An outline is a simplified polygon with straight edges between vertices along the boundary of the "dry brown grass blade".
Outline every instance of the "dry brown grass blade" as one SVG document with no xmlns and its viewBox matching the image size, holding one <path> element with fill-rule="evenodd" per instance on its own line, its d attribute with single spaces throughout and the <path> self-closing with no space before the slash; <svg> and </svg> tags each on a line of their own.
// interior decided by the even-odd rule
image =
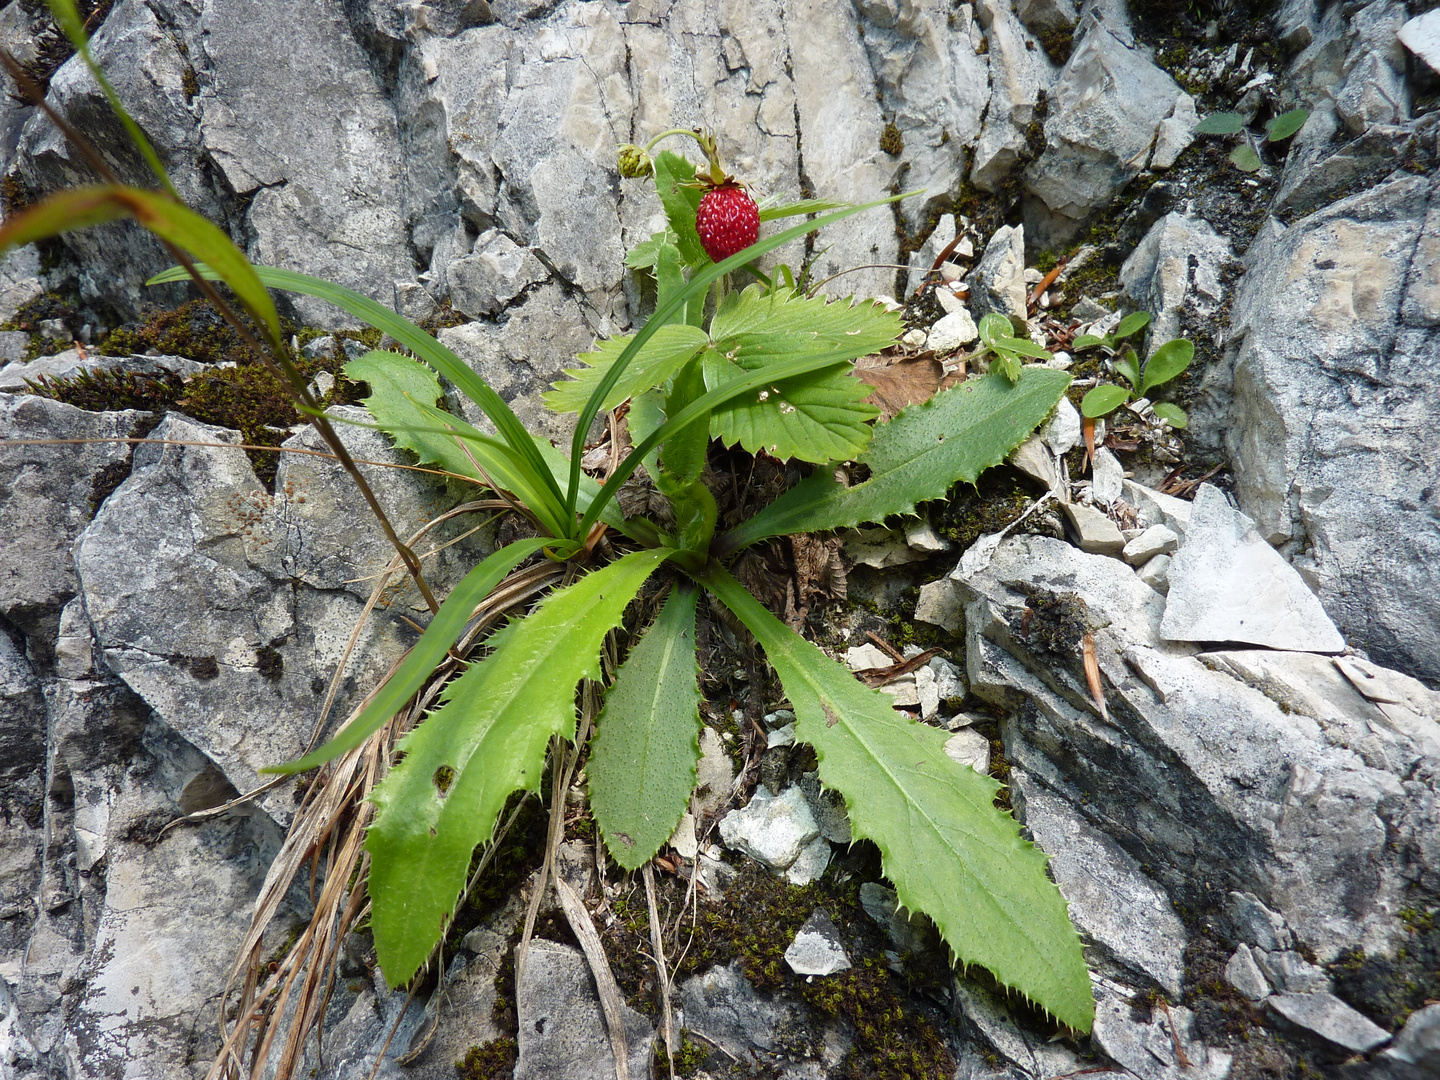
<svg viewBox="0 0 1440 1080">
<path fill-rule="evenodd" d="M 557 873 L 554 883 L 561 907 L 582 948 L 594 977 L 615 1060 L 616 1080 L 629 1080 L 629 1052 L 624 1020 L 623 998 L 605 955 L 603 944 L 588 911 L 574 890 Z"/>
<path fill-rule="evenodd" d="M 672 1080 L 674 1076 L 674 1043 L 673 1016 L 671 1004 L 671 983 L 663 945 L 663 928 L 659 917 L 652 864 L 648 862 L 643 866 L 642 873 L 646 890 L 651 942 L 661 997 L 661 1033 L 666 1049 L 668 1071 Z"/>
</svg>

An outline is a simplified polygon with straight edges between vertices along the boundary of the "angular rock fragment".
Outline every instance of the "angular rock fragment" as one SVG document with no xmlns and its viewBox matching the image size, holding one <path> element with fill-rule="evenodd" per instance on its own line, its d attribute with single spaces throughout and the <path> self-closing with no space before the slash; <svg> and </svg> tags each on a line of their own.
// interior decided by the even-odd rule
<svg viewBox="0 0 1440 1080">
<path fill-rule="evenodd" d="M 1224 493 L 1208 484 L 1200 486 L 1185 539 L 1168 568 L 1169 591 L 1161 632 L 1168 641 L 1235 641 L 1297 651 L 1340 652 L 1346 644 L 1318 601 L 1295 570 L 1255 531 L 1253 522 L 1230 504 Z"/>
<path fill-rule="evenodd" d="M 1274 995 L 1267 999 L 1268 1005 L 1287 1020 L 1316 1034 L 1330 1042 L 1357 1053 L 1368 1053 L 1390 1040 L 1390 1034 L 1331 993 L 1286 993 Z"/>
<path fill-rule="evenodd" d="M 852 966 L 836 927 L 827 912 L 817 908 L 804 923 L 784 953 L 785 962 L 798 976 L 829 976 Z"/>
</svg>

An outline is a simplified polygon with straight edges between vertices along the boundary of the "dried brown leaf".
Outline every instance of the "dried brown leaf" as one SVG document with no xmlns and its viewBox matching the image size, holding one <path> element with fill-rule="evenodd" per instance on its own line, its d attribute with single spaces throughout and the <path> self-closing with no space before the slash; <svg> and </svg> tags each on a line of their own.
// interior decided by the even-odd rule
<svg viewBox="0 0 1440 1080">
<path fill-rule="evenodd" d="M 882 366 L 862 366 L 857 364 L 854 375 L 874 388 L 865 400 L 881 410 L 881 422 L 888 420 L 908 406 L 927 401 L 937 392 L 945 375 L 944 367 L 932 354 L 901 359 Z"/>
<path fill-rule="evenodd" d="M 1100 669 L 1092 633 L 1086 632 L 1083 638 L 1082 651 L 1084 668 L 1089 689 L 1103 719 L 1109 720 L 1108 711 L 1105 701 Z"/>
</svg>

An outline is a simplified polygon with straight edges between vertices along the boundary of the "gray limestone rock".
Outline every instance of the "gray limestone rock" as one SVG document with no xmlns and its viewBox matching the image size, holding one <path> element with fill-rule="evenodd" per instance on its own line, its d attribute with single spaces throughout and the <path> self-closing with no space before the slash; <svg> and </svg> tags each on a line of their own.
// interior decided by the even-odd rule
<svg viewBox="0 0 1440 1080">
<path fill-rule="evenodd" d="M 1120 555 L 1126 542 L 1117 525 L 1101 510 L 1078 503 L 1064 503 L 1061 508 L 1078 535 L 1081 550 L 1097 554 Z"/>
<path fill-rule="evenodd" d="M 1399 34 L 1407 20 L 1407 6 L 1394 0 L 1379 0 L 1361 6 L 1347 21 L 1345 79 L 1335 96 L 1337 110 L 1350 134 L 1355 137 L 1372 125 L 1403 123 L 1410 115 L 1410 90 L 1405 77 L 1406 56 Z"/>
<path fill-rule="evenodd" d="M 472 318 L 495 315 L 531 285 L 545 279 L 549 275 L 544 265 L 527 250 L 518 246 L 505 234 L 493 231 L 477 240 L 474 252 L 450 263 L 445 276 L 449 284 L 451 303 L 456 310 Z"/>
<path fill-rule="evenodd" d="M 137 450 L 133 471 L 75 543 L 75 560 L 88 610 L 107 664 L 178 732 L 211 757 L 238 790 L 256 787 L 258 768 L 291 758 L 308 738 L 327 683 L 373 584 L 362 579 L 381 570 L 393 555 L 347 476 L 332 461 L 298 456 L 283 461 L 274 495 L 262 489 L 239 449 L 145 445 Z M 340 717 L 365 695 L 414 636 L 393 613 L 367 620 L 346 669 L 335 708 Z M 389 509 L 397 532 L 408 536 L 436 510 L 449 505 L 444 486 L 417 474 L 372 470 L 371 475 Z M 237 436 L 171 414 L 152 436 L 225 444 Z M 378 433 L 337 425 L 355 457 L 400 460 Z M 467 553 L 456 549 L 435 575 L 437 588 L 457 580 Z M 418 603 L 411 583 L 400 582 L 389 604 L 398 613 Z M 263 805 L 283 817 L 287 804 L 276 795 Z"/>
<path fill-rule="evenodd" d="M 575 354 L 589 350 L 597 335 L 578 303 L 553 282 L 532 289 L 501 324 L 481 320 L 441 330 L 437 337 L 483 378 L 511 407 L 529 431 L 559 441 L 568 451 L 568 441 L 573 430 L 574 417 L 550 412 L 540 397 L 554 382 L 564 378 L 564 368 L 575 367 Z M 488 431 L 490 423 L 467 398 L 456 403 L 464 418 Z"/>
<path fill-rule="evenodd" d="M 1338 652 L 1345 648 L 1344 640 L 1298 573 L 1259 535 L 1250 519 L 1233 507 L 1223 492 L 1207 483 L 1199 488 L 1185 539 L 1168 567 L 1169 592 L 1160 634 L 1168 640 L 1195 642 L 1241 642 L 1297 651 Z"/>
<path fill-rule="evenodd" d="M 895 949 L 902 953 L 918 954 L 938 940 L 933 924 L 922 915 L 907 912 L 899 908 L 897 894 L 894 890 L 875 882 L 865 882 L 859 888 L 859 898 L 862 906 L 871 919 L 885 929 Z"/>
<path fill-rule="evenodd" d="M 1408 50 L 1425 61 L 1433 71 L 1440 72 L 1440 15 L 1433 10 L 1409 20 L 1398 31 L 1397 38 Z"/>
<path fill-rule="evenodd" d="M 615 1057 L 589 967 L 580 950 L 537 938 L 531 944 L 517 987 L 517 1000 L 519 1057 L 515 1069 L 516 1080 L 549 1080 L 555 1076 L 579 1080 L 611 1080 L 615 1075 Z M 648 1020 L 625 1005 L 624 1018 L 631 1077 L 646 1077 L 654 1033 Z"/>
<path fill-rule="evenodd" d="M 1002 226 L 989 239 L 980 260 L 969 277 L 972 304 L 978 317 L 993 312 L 1006 316 L 1026 317 L 1025 243 L 1023 226 Z"/>
<path fill-rule="evenodd" d="M 843 797 L 835 789 L 822 789 L 816 773 L 805 773 L 797 784 L 805 796 L 811 812 L 824 839 L 837 844 L 850 844 L 853 839 L 850 822 Z"/>
<path fill-rule="evenodd" d="M 1274 951 L 1288 948 L 1293 939 L 1283 917 L 1267 907 L 1252 894 L 1233 890 L 1227 896 L 1225 910 L 1235 933 L 1246 943 L 1264 951 Z"/>
<path fill-rule="evenodd" d="M 826 197 L 859 203 L 882 197 L 898 175 L 898 163 L 880 148 L 884 122 L 852 7 L 823 0 L 792 0 L 786 6 L 786 24 L 798 122 L 797 136 L 803 148 L 806 175 L 817 192 L 828 192 Z M 826 231 L 825 245 L 811 273 L 816 280 L 872 263 L 896 263 L 899 255 L 892 217 L 874 212 L 852 217 Z M 823 287 L 828 296 L 871 296 L 892 291 L 895 272 L 882 269 L 849 273 Z"/>
<path fill-rule="evenodd" d="M 1236 470 L 1238 504 L 1272 543 L 1288 539 L 1307 549 L 1299 563 L 1347 640 L 1380 660 L 1426 678 L 1440 678 L 1440 591 L 1435 578 L 1440 539 L 1432 471 L 1420 464 L 1434 459 L 1440 393 L 1435 361 L 1440 323 L 1440 212 L 1431 207 L 1432 180 L 1404 176 L 1331 206 L 1285 229 L 1267 225 L 1245 258 L 1248 269 L 1234 299 L 1227 363 L 1213 373 L 1228 405 L 1195 418 L 1228 448 Z"/>
<path fill-rule="evenodd" d="M 198 59 L 207 71 L 194 104 L 204 149 L 230 189 L 240 196 L 252 196 L 246 218 L 252 237 L 247 253 L 257 262 L 301 271 L 353 288 L 385 303 L 392 299 L 394 281 L 412 279 L 415 270 L 402 209 L 404 151 L 394 111 L 353 34 L 340 0 L 318 0 L 299 21 L 277 0 L 259 6 L 234 0 L 207 0 L 198 19 Z M 298 297 L 290 301 L 304 320 L 333 325 L 346 318 L 324 302 Z M 324 124 L 295 123 L 298 115 L 325 117 Z M 285 27 L 284 49 L 276 48 L 276 27 Z"/>
<path fill-rule="evenodd" d="M 195 23 L 195 10 L 178 4 L 149 4 L 136 0 L 118 2 L 94 34 L 91 50 L 126 107 L 154 146 L 184 202 L 212 219 L 222 217 L 223 203 L 200 163 L 205 150 L 193 99 L 186 93 L 186 72 L 195 73 L 187 57 L 187 29 Z M 185 294 L 179 286 L 158 290 L 144 288 L 146 278 L 174 263 L 156 239 L 129 222 L 67 233 L 62 241 L 75 258 L 81 295 L 133 310 L 142 302 L 177 300 Z M 47 101 L 105 151 L 122 181 L 152 187 L 155 179 L 79 56 L 72 57 L 57 71 L 50 84 Z M 16 169 L 27 186 L 39 193 L 99 179 L 45 116 L 32 110 L 16 146 Z"/>
<path fill-rule="evenodd" d="M 1440 1069 L 1440 1005 L 1429 1005 L 1412 1014 L 1396 1037 L 1392 1045 L 1377 1055 L 1377 1060 L 1392 1070 L 1381 1074 L 1399 1080 L 1418 1080 L 1427 1075 L 1435 1075 Z"/>
<path fill-rule="evenodd" d="M 1170 116 L 1159 122 L 1155 146 L 1149 163 L 1152 170 L 1166 170 L 1172 167 L 1179 156 L 1194 141 L 1194 131 L 1199 119 L 1194 99 L 1188 94 L 1181 94 L 1177 100 Z"/>
<path fill-rule="evenodd" d="M 785 999 L 757 993 L 735 964 L 728 967 L 716 967 L 703 974 L 692 977 L 680 985 L 678 994 L 686 1027 L 710 1040 L 738 1059 L 743 1054 L 748 1060 L 755 1051 L 767 1056 L 781 1054 L 796 1041 L 804 1025 L 804 1013 L 796 1004 Z"/>
<path fill-rule="evenodd" d="M 26 392 L 28 382 L 39 382 L 43 379 L 68 379 L 84 373 L 107 372 L 123 372 L 141 375 L 174 374 L 182 377 L 192 375 L 204 369 L 204 365 L 178 356 L 110 356 L 88 352 L 83 355 L 76 349 L 69 349 L 60 353 L 31 361 L 10 363 L 0 368 L 0 392 Z"/>
<path fill-rule="evenodd" d="M 1232 258 L 1230 245 L 1203 220 L 1172 212 L 1155 223 L 1121 267 L 1120 283 L 1138 310 L 1152 314 L 1150 333 L 1151 350 L 1182 334 L 1182 317 L 1209 316 L 1217 312 L 1225 294 L 1222 279 L 1223 271 Z"/>
<path fill-rule="evenodd" d="M 1021 770 L 1011 771 L 1012 795 L 1020 818 L 1035 840 L 1050 856 L 1049 867 L 1068 904 L 1072 921 L 1113 961 L 1158 985 L 1173 998 L 1181 996 L 1184 979 L 1184 952 L 1188 937 L 1163 890 L 1142 871 L 1134 859 L 1104 833 L 1086 821 L 1077 811 L 1036 784 Z"/>
<path fill-rule="evenodd" d="M 800 786 L 791 786 L 778 795 L 772 795 L 763 786 L 757 789 L 749 804 L 745 808 L 731 811 L 720 822 L 720 835 L 726 846 L 742 852 L 773 871 L 782 872 L 794 864 L 804 850 L 821 835 Z"/>
<path fill-rule="evenodd" d="M 1023 152 L 1027 150 L 1029 128 L 1036 118 L 1036 106 L 1042 92 L 1048 93 L 1054 80 L 1054 70 L 1043 52 L 1031 40 L 1009 4 L 993 0 L 980 0 L 975 9 L 976 18 L 985 31 L 990 69 L 990 101 L 984 117 L 984 126 L 976 143 L 970 174 L 970 181 L 982 191 L 994 191 L 1020 164 Z"/>
<path fill-rule="evenodd" d="M 1209 1080 L 1222 1080 L 1229 1075 L 1232 1059 L 1228 1053 L 1207 1046 L 1192 1035 L 1193 1013 L 1182 1005 L 1163 1009 L 1152 1007 L 1149 1023 L 1132 1020 L 1129 988 L 1103 979 L 1092 978 L 1096 1001 L 1096 1014 L 1092 1037 L 1095 1045 L 1130 1074 L 1143 1080 L 1188 1080 L 1199 1077 Z M 1183 1051 L 1187 1064 L 1182 1064 L 1176 1052 L 1177 1045 Z"/>
<path fill-rule="evenodd" d="M 1353 1052 L 1368 1053 L 1390 1040 L 1389 1033 L 1330 993 L 1285 993 L 1274 995 L 1267 999 L 1267 1004 L 1287 1020 Z"/>
<path fill-rule="evenodd" d="M 1137 536 L 1127 542 L 1122 552 L 1125 561 L 1133 566 L 1139 566 L 1158 556 L 1167 555 L 1176 550 L 1179 544 L 1179 538 L 1174 531 L 1162 524 L 1157 524 L 1146 529 Z"/>
<path fill-rule="evenodd" d="M 1307 962 L 1299 953 L 1291 950 L 1268 953 L 1257 948 L 1254 952 L 1254 960 L 1269 982 L 1279 992 L 1302 994 L 1329 993 L 1335 988 L 1323 969 Z"/>
<path fill-rule="evenodd" d="M 1078 12 L 1075 0 L 1017 0 L 1016 13 L 1026 26 L 1038 33 L 1068 32 L 1073 30 L 1078 20 Z"/>
<path fill-rule="evenodd" d="M 908 200 L 899 207 L 911 229 L 921 226 L 931 203 L 939 201 L 940 194 L 956 191 L 963 176 L 966 147 L 976 140 L 988 98 L 987 57 L 977 52 L 972 34 L 967 31 L 968 14 L 937 0 L 916 4 L 900 4 L 892 0 L 866 0 L 856 5 L 862 21 L 864 47 L 880 93 L 882 107 L 901 135 L 904 149 L 898 157 L 910 167 L 905 177 L 906 187 L 928 191 L 929 198 Z"/>
<path fill-rule="evenodd" d="M 1155 66 L 1115 15 L 1086 14 L 1083 34 L 1057 80 L 1045 125 L 1046 150 L 1025 171 L 1026 188 L 1052 215 L 1046 221 L 1042 243 L 1073 232 L 1093 212 L 1107 206 L 1118 190 L 1145 167 L 1159 124 L 1171 115 L 1182 92 L 1173 79 Z"/>
<path fill-rule="evenodd" d="M 798 976 L 829 976 L 852 966 L 836 927 L 827 912 L 817 908 L 804 923 L 784 953 L 785 962 Z"/>
<path fill-rule="evenodd" d="M 1227 964 L 1225 970 L 1226 981 L 1252 1001 L 1261 1001 L 1270 994 L 1271 989 L 1248 946 L 1241 942 Z"/>
<path fill-rule="evenodd" d="M 1066 1047 L 1019 1023 L 1000 998 L 989 990 L 958 977 L 954 981 L 953 1009 L 974 1027 L 988 1044 L 1020 1070 L 1018 1076 L 1028 1080 L 1061 1076 L 1074 1072 L 1081 1066 L 1073 1052 Z M 982 1076 L 992 1080 L 1002 1076 L 1009 1080 L 1017 1076 L 1016 1072 L 996 1073 L 987 1070 Z"/>
<path fill-rule="evenodd" d="M 79 589 L 70 547 L 87 524 L 99 502 L 128 471 L 131 453 L 129 445 L 104 441 L 72 445 L 7 447 L 0 451 L 0 601 L 0 614 L 28 632 L 58 617 L 62 605 Z M 92 413 L 41 397 L 0 394 L 0 439 L 54 439 L 131 437 L 151 414 L 138 412 Z"/>
<path fill-rule="evenodd" d="M 1243 650 L 1201 655 L 1161 640 L 1160 623 L 1165 601 L 1120 561 L 1085 554 L 1065 543 L 1041 537 L 1011 537 L 1000 544 L 986 569 L 956 576 L 965 614 L 968 681 L 972 692 L 1013 716 L 1001 725 L 1008 759 L 1038 785 L 1074 805 L 1148 871 L 1175 904 L 1210 903 L 1216 889 L 1249 891 L 1285 919 L 1297 942 L 1326 962 L 1352 943 L 1384 955 L 1403 932 L 1394 918 L 1412 881 L 1432 881 L 1440 870 L 1440 845 L 1434 843 L 1440 751 L 1431 725 L 1398 726 L 1355 689 L 1337 662 L 1314 654 Z M 1092 633 L 1109 709 L 1107 722 L 1091 700 L 1078 642 L 1082 626 Z M 1030 620 L 1027 634 L 1023 612 L 1040 596 L 1052 598 L 1055 623 Z M 1440 717 L 1429 696 L 1418 707 Z"/>
</svg>

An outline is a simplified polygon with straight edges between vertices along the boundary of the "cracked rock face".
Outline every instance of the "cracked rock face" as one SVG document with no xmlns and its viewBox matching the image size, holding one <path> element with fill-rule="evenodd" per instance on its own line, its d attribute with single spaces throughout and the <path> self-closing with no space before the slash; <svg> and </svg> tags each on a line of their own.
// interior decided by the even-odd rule
<svg viewBox="0 0 1440 1080">
<path fill-rule="evenodd" d="M 958 233 L 974 294 L 974 309 L 1027 314 L 1028 262 L 1095 222 L 1143 169 L 1165 174 L 1126 212 L 1120 301 L 1153 314 L 1150 345 L 1182 334 L 1217 345 L 1194 371 L 1192 433 L 1229 461 L 1242 532 L 1344 638 L 1210 640 L 1215 595 L 1240 592 L 1184 555 L 1187 539 L 1214 526 L 1206 508 L 1140 488 L 1109 449 L 1098 454 L 1091 499 L 1140 512 L 1134 536 L 1096 506 L 1070 504 L 1084 550 L 1045 537 L 1012 536 L 920 593 L 964 677 L 937 658 L 897 692 L 897 703 L 951 729 L 956 757 L 1007 768 L 1015 813 L 1044 850 L 1085 942 L 1100 1014 L 1090 1043 L 1066 1044 L 963 974 L 939 989 L 960 1078 L 1052 1078 L 1110 1061 L 1141 1078 L 1222 1077 L 1242 1062 L 1237 1044 L 1220 1045 L 1194 956 L 1214 945 L 1221 973 L 1286 1038 L 1371 1060 L 1345 1067 L 1372 1080 L 1433 1076 L 1440 1019 L 1433 1004 L 1380 1032 L 1327 963 L 1351 948 L 1392 956 L 1408 934 L 1397 912 L 1440 893 L 1440 659 L 1437 345 L 1440 231 L 1433 175 L 1412 169 L 1434 146 L 1433 86 L 1398 34 L 1410 14 L 1400 2 L 1277 4 L 1273 32 L 1294 56 L 1269 84 L 1312 110 L 1273 181 L 1272 214 L 1256 236 L 1209 214 L 1186 148 L 1211 99 L 1186 95 L 1119 3 L 981 0 L 629 0 L 321 0 L 297 15 L 279 0 L 118 0 L 97 31 L 94 49 L 192 207 L 223 225 L 253 258 L 331 278 L 421 318 L 448 308 L 468 320 L 439 332 L 544 437 L 569 437 L 538 395 L 598 337 L 632 329 L 648 300 L 620 258 L 664 225 L 650 184 L 615 173 L 614 148 L 675 126 L 713 129 L 726 164 L 763 195 L 868 201 L 910 187 L 927 193 L 773 254 L 796 269 L 810 255 L 831 296 L 895 293 L 900 254 L 923 272 Z M 41 446 L 0 450 L 0 1078 L 203 1076 L 227 968 L 293 803 L 286 788 L 224 818 L 159 833 L 176 816 L 222 805 L 305 745 L 353 624 L 391 553 L 342 471 L 319 458 L 285 455 L 273 490 L 263 490 L 234 435 L 173 414 L 89 413 L 23 394 L 24 378 L 85 363 L 61 326 L 50 367 L 7 366 L 0 438 L 105 438 L 144 432 L 219 446 Z M 363 944 L 346 962 L 316 1076 L 450 1077 L 467 1047 L 497 1038 L 495 978 L 525 907 L 517 895 L 448 959 L 449 995 L 408 1003 L 365 966 Z M 734 879 L 704 821 L 734 811 L 719 836 L 796 882 L 848 872 L 846 807 L 811 774 L 741 806 L 721 736 L 706 727 L 692 869 L 716 897 Z M 683 1023 L 729 1054 L 817 1078 L 839 1072 L 851 1037 L 792 995 L 757 991 L 735 965 L 690 975 L 674 988 Z M 566 946 L 537 941 L 520 990 L 519 1075 L 610 1075 L 610 1050 L 584 959 Z M 7 317 L 70 272 L 84 298 L 126 312 L 183 294 L 142 284 L 171 259 L 142 231 L 116 224 L 66 237 L 70 262 L 53 272 L 32 247 L 0 264 L 0 313 Z M 42 117 L 0 95 L 0 162 L 32 195 L 94 178 Z M 404 650 L 426 610 L 397 578 L 355 643 L 331 718 L 342 718 Z M 101 144 L 126 182 L 151 183 L 83 65 L 72 59 L 52 79 L 49 101 Z M 427 479 L 365 466 L 380 499 L 406 537 L 463 496 Z M 895 957 L 938 950 L 932 927 L 899 911 L 883 883 L 864 880 L 858 898 Z M 1109 716 L 1094 705 L 1073 626 L 1026 623 L 1040 594 L 1087 612 Z M 1024 227 L 984 237 L 954 200 L 964 185 L 1018 199 Z M 491 547 L 485 532 L 426 560 L 441 594 Z M 0 10 L 0 40 L 24 61 L 36 56 L 32 14 L 14 2 Z M 340 427 L 357 458 L 400 461 L 375 433 Z M 1040 434 L 1057 455 L 1081 436 L 1073 407 Z M 323 328 L 347 325 L 332 307 L 291 297 L 290 313 Z M 265 953 L 308 916 L 306 896 L 288 897 Z M 1222 40 L 1184 85 L 1241 65 Z M 394 1062 L 440 1015 L 437 1041 L 416 1066 Z M 650 1025 L 631 1015 L 632 1076 L 641 1074 Z M 5 331 L 0 356 L 19 362 L 28 339 Z M 891 962 L 840 942 L 855 967 Z M 1201 630 L 1176 629 L 1186 603 Z"/>
</svg>

